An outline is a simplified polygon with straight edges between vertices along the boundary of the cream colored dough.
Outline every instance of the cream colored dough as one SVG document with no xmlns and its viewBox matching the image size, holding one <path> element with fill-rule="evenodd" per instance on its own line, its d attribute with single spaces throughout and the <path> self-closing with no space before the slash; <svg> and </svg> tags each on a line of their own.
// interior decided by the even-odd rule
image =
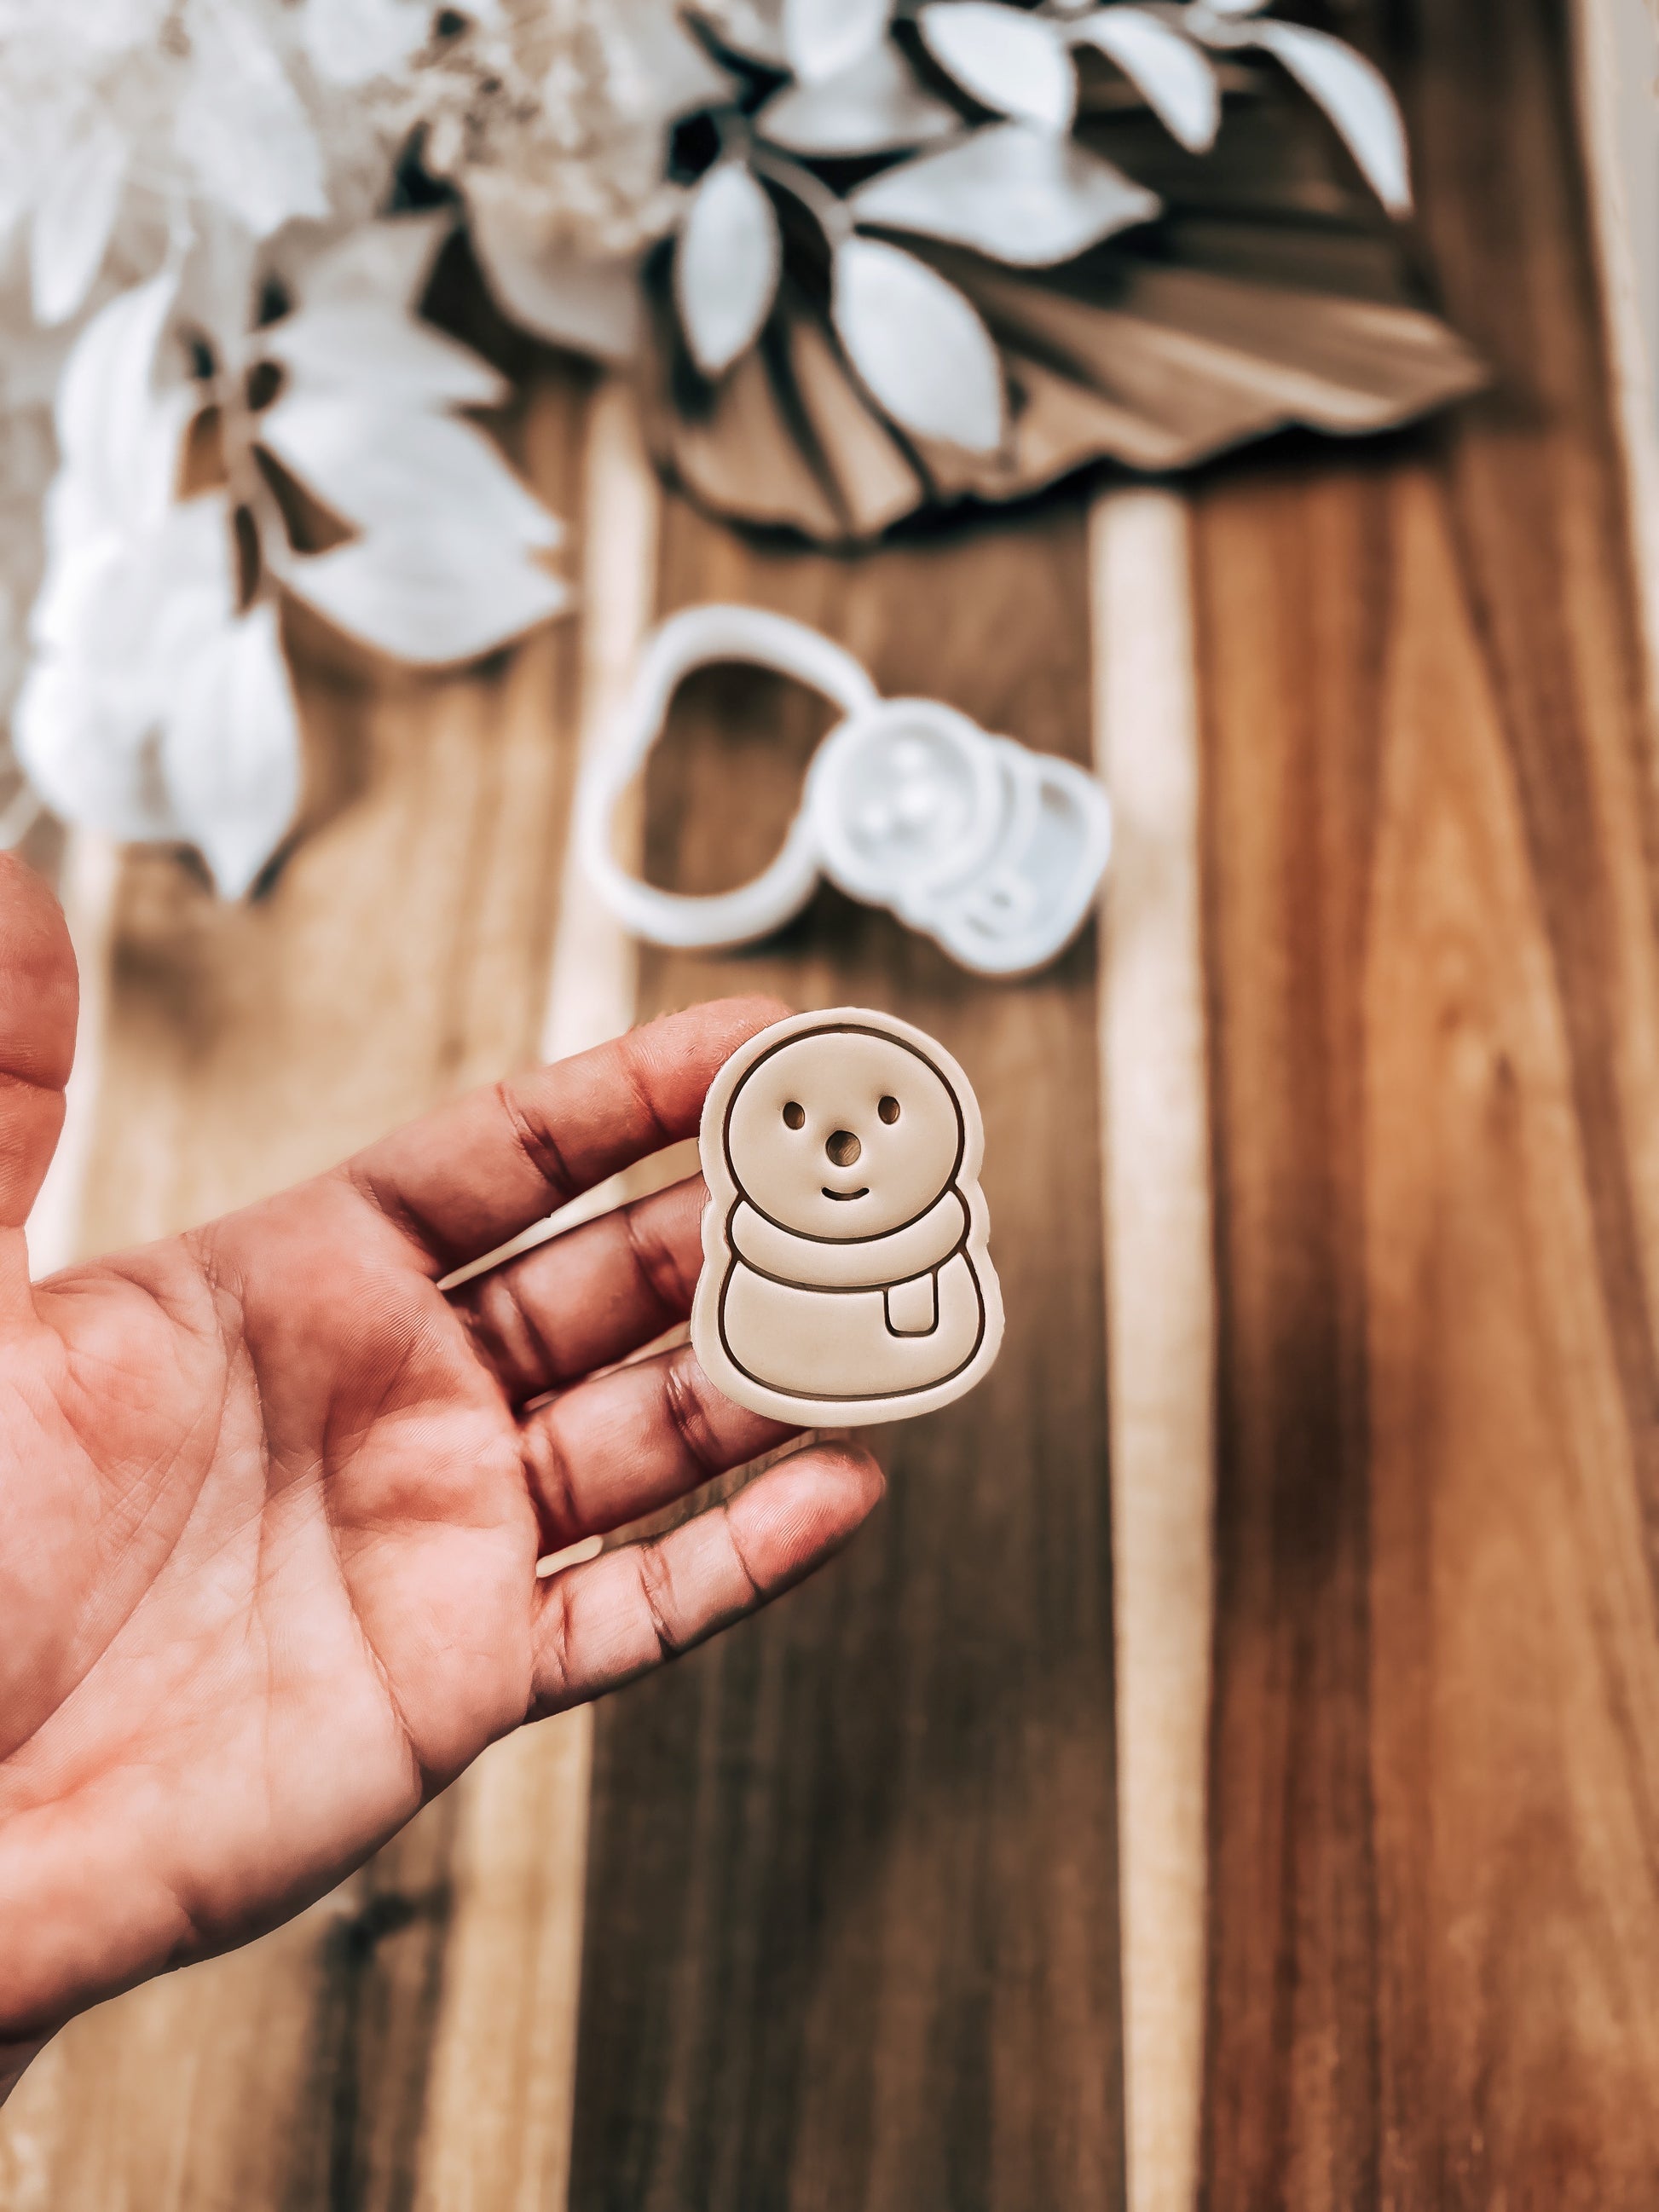
<svg viewBox="0 0 1659 2212">
<path fill-rule="evenodd" d="M 980 1181 L 984 1133 L 975 1098 L 959 1066 L 926 1034 L 888 1014 L 860 1008 L 795 1016 L 760 1033 L 731 1058 L 712 1085 L 702 1115 L 700 1152 L 711 1196 L 704 1218 L 704 1264 L 693 1310 L 692 1341 L 704 1369 L 726 1395 L 752 1409 L 798 1423 L 849 1425 L 907 1417 L 947 1403 L 977 1383 L 995 1358 L 1004 1327 L 1000 1287 L 988 1252 L 988 1219 Z"/>
</svg>

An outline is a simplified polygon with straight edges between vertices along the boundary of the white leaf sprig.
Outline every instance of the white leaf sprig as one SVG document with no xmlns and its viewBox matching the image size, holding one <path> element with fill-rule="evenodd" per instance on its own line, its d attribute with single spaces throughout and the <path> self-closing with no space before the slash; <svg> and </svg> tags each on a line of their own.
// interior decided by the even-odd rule
<svg viewBox="0 0 1659 2212">
<path fill-rule="evenodd" d="M 1158 197 L 1073 136 L 1080 89 L 1076 56 L 1086 47 L 1111 64 L 1182 148 L 1200 155 L 1215 143 L 1223 109 L 1218 55 L 1255 52 L 1285 70 L 1329 115 L 1376 196 L 1395 213 L 1410 205 L 1404 132 L 1390 91 L 1373 65 L 1330 35 L 1265 19 L 1267 0 L 1166 0 L 1166 4 L 1054 0 L 1033 9 L 1003 0 L 925 0 L 896 27 L 887 0 L 714 0 L 714 18 L 731 52 L 785 80 L 761 85 L 757 99 L 713 112 L 722 153 L 690 195 L 673 254 L 672 295 L 691 363 L 710 381 L 727 374 L 757 342 L 780 295 L 781 230 L 768 194 L 789 196 L 822 230 L 833 270 L 830 321 L 863 389 L 894 427 L 908 435 L 991 453 L 1006 423 L 994 341 L 972 302 L 943 275 L 900 252 L 898 262 L 849 251 L 864 233 L 900 234 L 968 250 L 1015 269 L 1054 268 L 1162 212 Z M 963 349 L 952 370 L 943 349 L 949 331 Z M 878 304 L 896 319 L 890 334 L 877 330 Z M 849 180 L 838 164 L 879 164 Z M 939 79 L 960 90 L 961 105 L 940 96 Z M 917 69 L 916 41 L 938 76 Z"/>
<path fill-rule="evenodd" d="M 291 592 L 353 638 L 413 665 L 433 665 L 474 659 L 563 610 L 568 589 L 543 562 L 562 530 L 461 408 L 498 404 L 506 388 L 489 365 L 411 311 L 441 232 L 419 218 L 373 227 L 318 260 L 296 307 L 220 352 L 205 382 L 174 367 L 178 268 L 115 298 L 88 323 L 65 364 L 57 411 L 62 465 L 49 497 L 47 574 L 32 620 L 34 655 L 15 715 L 14 747 L 36 791 L 63 817 L 131 838 L 182 840 L 197 845 L 226 896 L 248 890 L 288 832 L 300 798 L 300 726 L 277 620 L 281 593 Z M 273 460 L 353 533 L 325 552 L 306 554 L 294 546 L 258 456 Z M 208 410 L 224 459 L 224 480 L 180 497 L 181 456 Z M 251 537 L 258 554 L 252 577 L 243 574 L 235 548 Z M 276 397 L 261 406 L 252 396 L 276 371 Z"/>
<path fill-rule="evenodd" d="M 157 380 L 156 349 L 177 289 L 173 270 L 111 302 L 88 326 L 70 357 L 57 409 L 62 465 L 47 499 L 47 574 L 30 623 L 35 652 L 14 714 L 14 748 L 36 792 L 65 818 L 135 840 L 178 833 L 179 818 L 161 756 L 174 692 L 235 617 L 234 562 L 227 505 L 222 495 L 178 501 L 172 496 L 186 414 L 181 379 Z"/>
</svg>

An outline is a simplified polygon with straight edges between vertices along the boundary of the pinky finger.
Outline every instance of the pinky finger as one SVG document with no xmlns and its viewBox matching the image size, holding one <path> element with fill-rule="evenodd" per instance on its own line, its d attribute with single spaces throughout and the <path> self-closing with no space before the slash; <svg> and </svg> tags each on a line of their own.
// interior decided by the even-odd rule
<svg viewBox="0 0 1659 2212">
<path fill-rule="evenodd" d="M 642 1675 L 758 1608 L 819 1567 L 850 1539 L 880 1500 L 885 1482 L 874 1460 L 858 1446 L 837 1443 L 811 1447 L 773 1466 L 723 1505 L 705 1511 L 659 1538 L 628 1545 L 553 1577 L 539 1591 L 535 1626 L 534 1690 L 528 1718 L 538 1719 L 593 1698 Z"/>
</svg>

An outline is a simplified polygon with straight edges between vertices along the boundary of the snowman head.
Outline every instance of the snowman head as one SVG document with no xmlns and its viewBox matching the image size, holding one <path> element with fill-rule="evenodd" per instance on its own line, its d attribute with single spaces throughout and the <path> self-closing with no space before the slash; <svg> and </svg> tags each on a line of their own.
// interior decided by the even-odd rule
<svg viewBox="0 0 1659 2212">
<path fill-rule="evenodd" d="M 765 1052 L 744 1075 L 731 1099 L 723 1129 L 726 1159 L 738 1193 L 764 1216 L 791 1232 L 833 1243 L 867 1238 L 896 1231 L 926 1212 L 957 1179 L 966 1145 L 963 1118 L 954 1090 L 939 1068 L 918 1047 L 878 1030 L 845 1024 L 793 1036 Z"/>
</svg>

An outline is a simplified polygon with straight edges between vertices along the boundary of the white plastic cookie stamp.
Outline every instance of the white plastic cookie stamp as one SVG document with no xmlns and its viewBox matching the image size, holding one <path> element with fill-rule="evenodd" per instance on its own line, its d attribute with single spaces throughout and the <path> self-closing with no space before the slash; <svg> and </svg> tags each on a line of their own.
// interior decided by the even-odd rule
<svg viewBox="0 0 1659 2212">
<path fill-rule="evenodd" d="M 754 1036 L 720 1068 L 704 1103 L 699 1146 L 710 1196 L 703 1218 L 704 1261 L 692 1310 L 692 1343 L 704 1370 L 725 1395 L 750 1409 L 799 1425 L 853 1425 L 907 1417 L 944 1406 L 975 1386 L 995 1360 L 1004 1329 L 1000 1288 L 988 1254 L 988 1216 L 980 1182 L 984 1132 L 974 1093 L 958 1064 L 924 1032 L 884 1012 L 845 1008 L 790 1017 Z"/>
<path fill-rule="evenodd" d="M 1104 788 L 1076 764 L 990 735 L 958 711 L 927 698 L 881 699 L 864 667 L 841 647 L 806 626 L 761 609 L 714 604 L 685 610 L 662 625 L 644 648 L 623 714 L 583 785 L 580 842 L 589 878 L 623 925 L 647 940 L 688 950 L 752 942 L 802 911 L 823 877 L 857 900 L 885 906 L 976 973 L 1000 976 L 1028 974 L 1055 957 L 1077 934 L 1092 908 L 1110 854 L 1111 814 Z M 645 884 L 615 860 L 612 823 L 620 801 L 659 736 L 676 687 L 695 668 L 714 662 L 750 663 L 793 676 L 830 699 L 842 714 L 812 761 L 799 812 L 777 856 L 758 878 L 724 894 L 690 897 Z"/>
</svg>

